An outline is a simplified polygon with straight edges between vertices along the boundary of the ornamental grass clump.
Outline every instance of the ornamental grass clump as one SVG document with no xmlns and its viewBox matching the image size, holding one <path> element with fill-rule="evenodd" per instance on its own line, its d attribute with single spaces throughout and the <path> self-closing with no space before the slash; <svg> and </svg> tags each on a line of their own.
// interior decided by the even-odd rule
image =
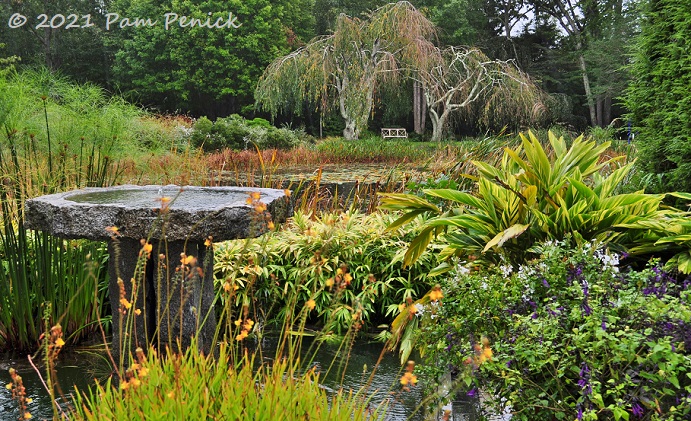
<svg viewBox="0 0 691 421">
<path fill-rule="evenodd" d="M 300 371 L 289 360 L 276 360 L 272 365 L 262 364 L 257 367 L 257 362 L 251 354 L 234 361 L 228 350 L 229 346 L 222 343 L 215 357 L 199 354 L 193 345 L 184 354 L 169 353 L 164 356 L 152 349 L 136 351 L 136 357 L 127 369 L 125 377 L 116 388 L 110 381 L 85 394 L 79 393 L 76 398 L 73 420 L 130 420 L 139 419 L 162 420 L 261 420 L 277 419 L 290 420 L 367 420 L 382 418 L 387 408 L 370 406 L 369 398 L 362 393 L 342 390 L 330 393 L 319 385 L 319 375 L 312 370 Z"/>
<path fill-rule="evenodd" d="M 539 244 L 539 256 L 515 268 L 503 263 L 476 272 L 468 262 L 458 264 L 451 277 L 442 281 L 445 297 L 444 305 L 438 309 L 435 320 L 422 319 L 415 343 L 425 358 L 423 373 L 429 378 L 439 378 L 449 370 L 454 379 L 452 390 L 464 393 L 473 390 L 484 391 L 486 405 L 497 413 L 510 412 L 514 420 L 683 420 L 691 416 L 691 298 L 691 278 L 663 270 L 658 260 L 652 260 L 645 269 L 635 270 L 625 266 L 631 257 L 610 251 L 597 242 L 588 242 L 579 246 L 567 237 L 564 241 Z M 491 342 L 491 351 L 484 351 Z"/>
</svg>

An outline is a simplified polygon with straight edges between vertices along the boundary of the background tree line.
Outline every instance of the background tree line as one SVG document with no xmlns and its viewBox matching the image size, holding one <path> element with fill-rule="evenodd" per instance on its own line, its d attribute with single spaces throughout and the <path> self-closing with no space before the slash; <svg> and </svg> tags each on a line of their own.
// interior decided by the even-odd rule
<svg viewBox="0 0 691 421">
<path fill-rule="evenodd" d="M 251 117 L 254 113 L 254 90 L 262 72 L 275 58 L 285 55 L 306 43 L 315 36 L 332 33 L 341 13 L 358 18 L 388 2 L 380 0 L 206 0 L 202 2 L 187 0 L 3 0 L 0 4 L 0 40 L 7 45 L 3 54 L 20 56 L 23 66 L 44 65 L 80 81 L 91 82 L 154 110 L 216 117 L 238 112 Z M 414 0 L 413 4 L 438 27 L 438 45 L 477 47 L 491 59 L 512 60 L 551 96 L 550 109 L 553 120 L 580 129 L 590 126 L 606 126 L 624 112 L 616 98 L 622 94 L 629 80 L 626 68 L 629 48 L 640 23 L 640 0 Z M 203 28 L 165 30 L 161 25 L 151 28 L 130 28 L 105 30 L 105 13 L 117 13 L 122 17 L 159 17 L 170 11 L 183 15 L 204 16 L 209 12 L 219 16 L 232 11 L 242 25 L 239 29 L 223 30 Z M 413 92 L 412 82 L 402 80 L 400 89 L 383 89 L 376 92 L 376 107 L 370 125 L 374 128 L 393 125 L 413 127 L 413 95 L 400 95 L 400 91 Z M 9 16 L 17 11 L 32 19 L 39 14 L 91 14 L 94 26 L 87 29 L 37 29 L 28 24 L 19 29 L 10 29 L 6 23 Z M 341 124 L 331 115 L 318 115 L 314 109 L 308 109 L 299 117 L 284 115 L 278 120 L 307 125 L 308 130 L 316 132 L 321 119 L 327 128 Z M 452 121 L 455 132 L 471 132 L 479 129 L 472 121 L 457 119 Z"/>
</svg>

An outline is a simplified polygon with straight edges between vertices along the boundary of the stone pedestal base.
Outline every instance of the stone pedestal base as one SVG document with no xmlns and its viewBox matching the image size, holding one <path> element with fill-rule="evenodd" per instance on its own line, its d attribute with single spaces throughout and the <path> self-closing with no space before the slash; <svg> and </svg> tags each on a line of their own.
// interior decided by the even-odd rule
<svg viewBox="0 0 691 421">
<path fill-rule="evenodd" d="M 151 252 L 142 251 L 142 244 L 137 240 L 123 238 L 109 241 L 108 246 L 110 258 L 109 267 L 109 293 L 112 311 L 113 332 L 112 351 L 117 363 L 123 356 L 127 362 L 127 354 L 139 347 L 146 349 L 150 343 L 162 351 L 168 348 L 176 352 L 187 349 L 191 343 L 191 339 L 196 335 L 199 350 L 208 354 L 213 349 L 212 342 L 216 327 L 216 320 L 212 304 L 214 299 L 213 270 L 213 253 L 203 243 L 179 241 L 159 242 L 152 243 Z"/>
</svg>

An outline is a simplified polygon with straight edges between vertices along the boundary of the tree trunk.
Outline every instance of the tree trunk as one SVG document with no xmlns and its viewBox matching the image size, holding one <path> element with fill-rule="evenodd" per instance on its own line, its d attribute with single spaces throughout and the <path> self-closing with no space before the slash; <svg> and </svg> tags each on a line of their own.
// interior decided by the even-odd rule
<svg viewBox="0 0 691 421">
<path fill-rule="evenodd" d="M 343 133 L 345 140 L 357 140 L 359 136 L 359 131 L 357 127 L 354 119 L 345 118 L 345 122 L 346 124 Z"/>
<path fill-rule="evenodd" d="M 605 125 L 603 117 L 603 111 L 604 99 L 602 96 L 598 96 L 596 104 L 596 112 L 597 120 L 596 125 L 599 127 L 604 127 Z"/>
<path fill-rule="evenodd" d="M 426 111 L 426 102 L 425 97 L 423 93 L 423 88 L 421 82 L 415 81 L 413 85 L 413 110 L 414 128 L 414 132 L 421 135 L 424 134 L 425 127 Z"/>
<path fill-rule="evenodd" d="M 610 124 L 612 120 L 611 116 L 612 106 L 612 99 L 611 94 L 607 93 L 604 99 L 604 103 L 603 110 L 604 108 L 603 117 L 603 122 L 605 126 L 609 125 Z"/>
<path fill-rule="evenodd" d="M 591 126 L 595 126 L 597 123 L 597 119 L 595 103 L 592 94 L 589 78 L 587 72 L 587 68 L 586 64 L 585 59 L 581 51 L 582 47 L 580 40 L 576 46 L 578 53 L 578 58 L 579 66 L 581 70 L 585 93 L 589 109 L 591 122 Z"/>
<path fill-rule="evenodd" d="M 440 116 L 434 109 L 430 108 L 430 119 L 432 123 L 433 131 L 431 141 L 441 142 L 444 132 L 444 128 L 448 119 L 450 113 L 446 108 Z"/>
</svg>

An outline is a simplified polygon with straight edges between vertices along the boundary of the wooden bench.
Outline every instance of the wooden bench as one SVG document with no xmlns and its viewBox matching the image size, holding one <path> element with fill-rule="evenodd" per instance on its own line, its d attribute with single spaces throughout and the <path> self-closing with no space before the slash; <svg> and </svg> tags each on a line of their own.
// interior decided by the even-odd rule
<svg viewBox="0 0 691 421">
<path fill-rule="evenodd" d="M 381 136 L 383 139 L 390 138 L 408 138 L 407 131 L 405 128 L 382 128 L 381 131 Z"/>
</svg>

